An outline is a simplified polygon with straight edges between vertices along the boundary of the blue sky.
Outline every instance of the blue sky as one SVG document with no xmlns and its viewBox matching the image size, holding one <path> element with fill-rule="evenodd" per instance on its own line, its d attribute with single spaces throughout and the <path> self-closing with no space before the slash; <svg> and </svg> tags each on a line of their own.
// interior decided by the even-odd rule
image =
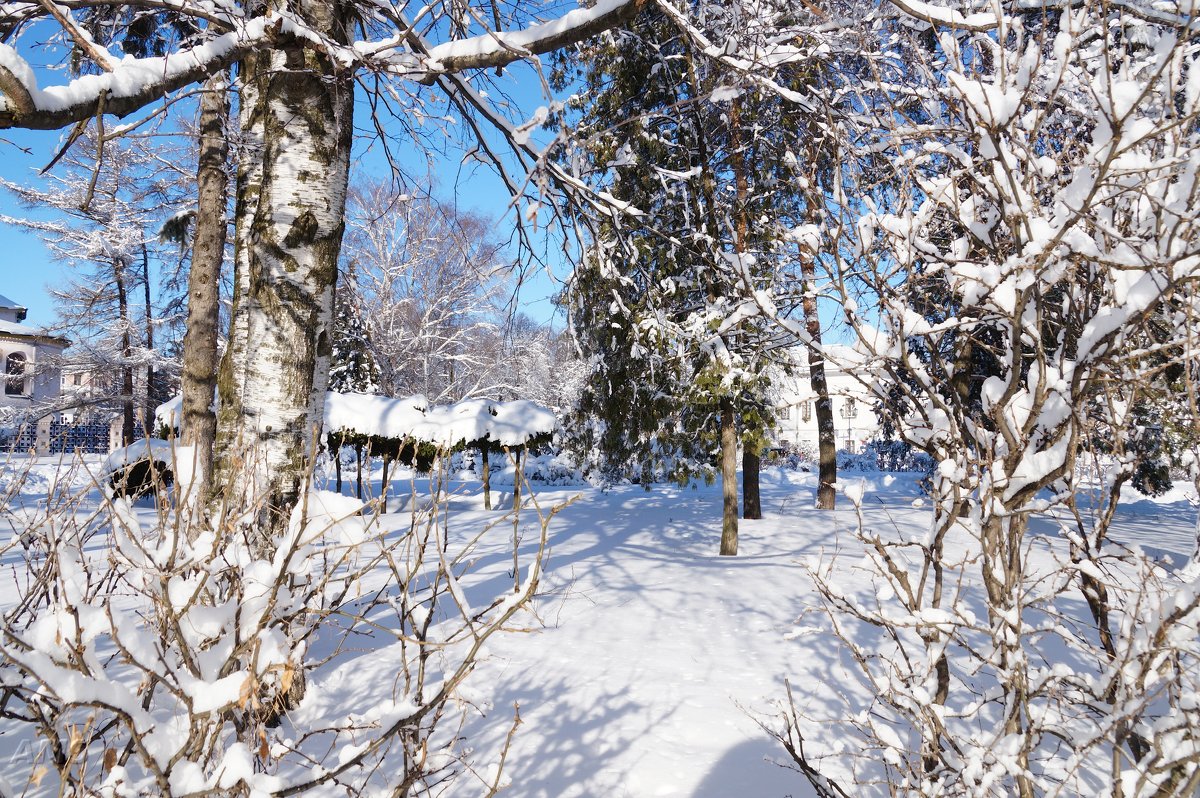
<svg viewBox="0 0 1200 798">
<path fill-rule="evenodd" d="M 52 326 L 55 319 L 54 307 L 46 288 L 66 280 L 70 270 L 63 264 L 55 261 L 36 235 L 0 224 L 0 250 L 4 255 L 0 263 L 0 293 L 26 306 L 29 310 L 28 323 L 38 326 Z M 509 198 L 505 187 L 491 170 L 481 165 L 462 163 L 462 153 L 450 148 L 444 153 L 434 153 L 432 167 L 443 199 L 456 201 L 460 208 L 493 217 L 498 237 L 507 239 L 512 219 L 503 218 Z M 0 132 L 0 176 L 19 183 L 37 183 L 38 173 L 53 157 L 63 140 L 63 131 L 31 131 L 10 130 Z M 518 310 L 540 321 L 550 321 L 555 310 L 548 299 L 559 290 L 566 269 L 558 262 L 553 278 L 538 267 L 528 270 L 518 301 Z M 527 67 L 511 67 L 501 79 L 515 94 L 521 113 L 529 115 L 537 105 L 546 103 L 537 89 L 538 81 Z M 376 148 L 366 151 L 362 145 L 356 145 L 356 172 L 386 175 L 386 164 Z M 7 192 L 0 190 L 0 213 L 16 216 L 26 213 Z M 424 154 L 413 152 L 413 161 L 425 161 Z M 555 326 L 562 328 L 562 317 L 555 320 Z"/>
<path fill-rule="evenodd" d="M 0 293 L 29 308 L 27 323 L 37 326 L 50 325 L 54 319 L 53 307 L 46 287 L 65 280 L 66 270 L 63 265 L 55 262 L 37 236 L 6 225 L 0 225 Z M 37 172 L 47 164 L 56 152 L 62 134 L 58 132 L 7 130 L 0 139 L 0 175 L 14 183 L 36 180 Z M 0 194 L 0 213 L 19 217 L 25 213 L 6 191 Z"/>
</svg>

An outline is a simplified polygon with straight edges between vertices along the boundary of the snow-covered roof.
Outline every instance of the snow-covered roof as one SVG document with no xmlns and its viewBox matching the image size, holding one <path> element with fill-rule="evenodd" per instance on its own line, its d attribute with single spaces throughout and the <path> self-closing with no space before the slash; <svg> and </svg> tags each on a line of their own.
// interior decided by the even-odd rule
<svg viewBox="0 0 1200 798">
<path fill-rule="evenodd" d="M 26 310 L 26 307 L 14 301 L 3 295 L 0 295 L 0 309 Z"/>
<path fill-rule="evenodd" d="M 47 342 L 56 342 L 65 347 L 67 343 L 66 339 L 51 334 L 42 329 L 29 325 L 0 320 L 0 335 L 17 336 L 42 339 Z"/>
<path fill-rule="evenodd" d="M 842 344 L 827 344 L 822 347 L 828 361 L 836 363 L 839 367 L 845 370 L 858 367 L 864 364 L 868 359 L 866 355 L 853 346 Z"/>
<path fill-rule="evenodd" d="M 551 410 L 535 402 L 522 400 L 505 402 L 483 399 L 466 400 L 450 405 L 429 406 L 425 397 L 418 395 L 400 399 L 366 394 L 329 392 L 326 398 L 324 427 L 327 432 L 342 431 L 376 437 L 398 439 L 409 438 L 448 447 L 464 442 L 486 439 L 503 446 L 523 445 L 535 436 L 553 433 L 557 418 Z"/>
</svg>

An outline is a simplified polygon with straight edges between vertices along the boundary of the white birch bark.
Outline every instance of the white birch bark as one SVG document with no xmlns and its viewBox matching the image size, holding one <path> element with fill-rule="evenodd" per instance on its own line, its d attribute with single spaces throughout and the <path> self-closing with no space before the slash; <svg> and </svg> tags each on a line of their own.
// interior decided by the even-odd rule
<svg viewBox="0 0 1200 798">
<path fill-rule="evenodd" d="M 233 326 L 220 382 L 222 405 L 217 441 L 216 484 L 232 487 L 235 499 L 266 499 L 256 512 L 258 528 L 266 536 L 282 522 L 298 494 L 317 437 L 315 426 L 322 417 L 332 330 L 333 291 L 342 236 L 349 157 L 353 91 L 349 73 L 338 70 L 326 56 L 299 48 L 278 50 L 247 59 L 243 66 L 242 122 L 248 141 L 239 173 Z M 312 25 L 343 41 L 345 30 L 331 3 L 317 2 L 303 8 Z"/>
</svg>

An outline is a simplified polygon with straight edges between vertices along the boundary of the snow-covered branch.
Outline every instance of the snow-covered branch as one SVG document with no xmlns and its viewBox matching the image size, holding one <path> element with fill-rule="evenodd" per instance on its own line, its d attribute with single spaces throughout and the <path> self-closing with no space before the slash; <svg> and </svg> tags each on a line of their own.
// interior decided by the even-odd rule
<svg viewBox="0 0 1200 798">
<path fill-rule="evenodd" d="M 180 89 L 215 74 L 252 52 L 282 48 L 314 47 L 345 69 L 368 67 L 409 79 L 430 81 L 435 74 L 503 66 L 519 59 L 536 56 L 592 36 L 636 14 L 646 0 L 605 0 L 589 8 L 569 11 L 557 19 L 506 32 L 491 32 L 415 50 L 408 49 L 411 31 L 380 41 L 340 44 L 298 17 L 286 12 L 248 18 L 229 14 L 220 27 L 228 29 L 203 42 L 160 57 L 114 57 L 97 49 L 95 53 L 104 73 L 78 76 L 64 85 L 41 88 L 31 65 L 13 45 L 0 43 L 0 128 L 56 129 L 103 114 L 126 116 Z M 178 14 L 206 16 L 209 8 L 181 3 L 172 9 Z"/>
</svg>

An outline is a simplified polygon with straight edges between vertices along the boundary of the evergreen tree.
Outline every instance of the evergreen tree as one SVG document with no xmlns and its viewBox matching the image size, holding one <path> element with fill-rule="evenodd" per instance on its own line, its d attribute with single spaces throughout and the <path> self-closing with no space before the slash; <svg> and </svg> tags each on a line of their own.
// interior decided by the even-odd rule
<svg viewBox="0 0 1200 798">
<path fill-rule="evenodd" d="M 740 297 L 761 290 L 773 291 L 790 258 L 785 235 L 806 209 L 803 194 L 791 189 L 799 164 L 788 154 L 799 131 L 794 107 L 771 92 L 763 92 L 697 51 L 660 10 L 647 10 L 626 30 L 614 31 L 585 45 L 577 58 L 559 64 L 559 80 L 577 79 L 585 85 L 569 108 L 575 147 L 561 158 L 591 184 L 634 210 L 620 220 L 601 220 L 594 229 L 595 244 L 575 272 L 569 291 L 572 325 L 592 370 L 579 405 L 579 446 L 613 471 L 636 469 L 644 480 L 663 470 L 681 479 L 713 472 L 712 452 L 719 444 L 726 501 L 723 551 L 736 549 L 735 423 L 740 423 L 748 479 L 757 475 L 757 456 L 773 421 L 768 400 L 772 349 L 790 339 L 773 339 Z M 756 517 L 755 501 L 747 501 L 747 517 Z M 748 499 L 757 497 L 747 481 Z"/>
<path fill-rule="evenodd" d="M 342 393 L 356 392 L 361 393 L 378 393 L 380 389 L 380 372 L 372 353 L 365 325 L 353 291 L 340 291 L 335 309 L 334 330 L 328 386 L 329 390 Z"/>
</svg>

